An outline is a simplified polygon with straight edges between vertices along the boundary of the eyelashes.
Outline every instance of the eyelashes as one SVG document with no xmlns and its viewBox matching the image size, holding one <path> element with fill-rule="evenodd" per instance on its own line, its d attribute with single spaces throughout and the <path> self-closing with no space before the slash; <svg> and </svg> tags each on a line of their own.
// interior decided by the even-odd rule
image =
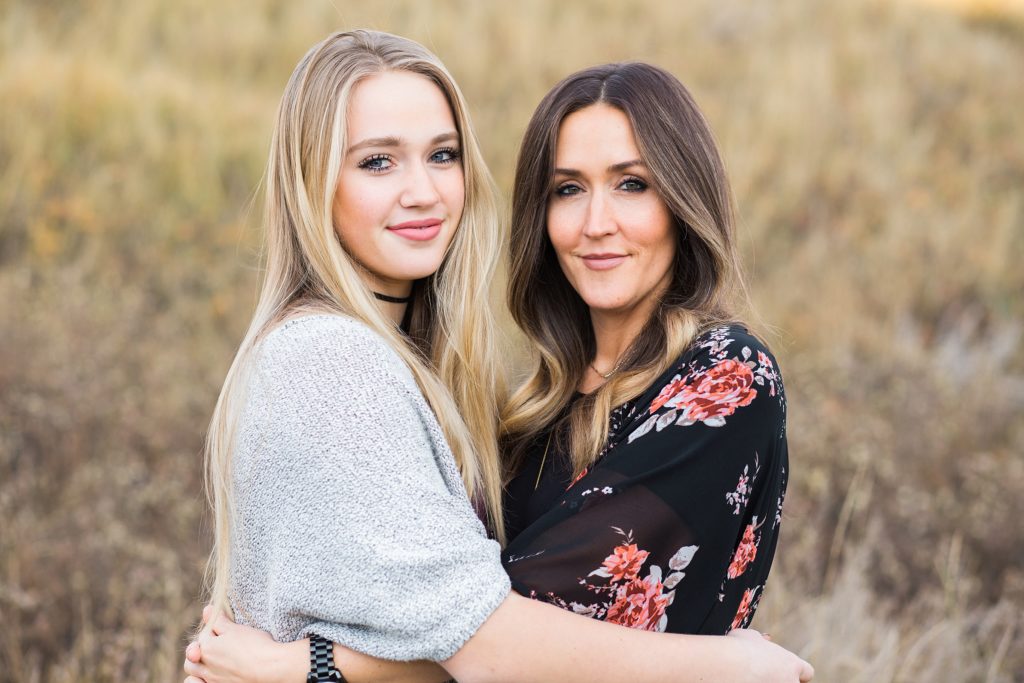
<svg viewBox="0 0 1024 683">
<path fill-rule="evenodd" d="M 620 180 L 615 189 L 628 193 L 633 194 L 642 193 L 648 189 L 649 184 L 641 178 L 634 176 L 626 176 Z M 556 186 L 553 192 L 556 197 L 568 197 L 577 195 L 584 191 L 582 187 L 578 183 L 570 181 Z"/>
<path fill-rule="evenodd" d="M 645 191 L 648 187 L 647 183 L 641 179 L 636 177 L 628 177 L 623 179 L 619 186 L 619 188 L 626 192 L 637 193 Z"/>
<path fill-rule="evenodd" d="M 376 153 L 358 162 L 357 167 L 373 173 L 383 173 L 393 168 L 396 164 L 396 160 L 392 155 L 384 153 Z M 432 152 L 428 158 L 429 163 L 441 166 L 447 166 L 458 162 L 461 158 L 461 152 L 455 147 L 445 147 Z"/>
<path fill-rule="evenodd" d="M 364 159 L 357 164 L 358 168 L 367 170 L 373 173 L 381 173 L 387 170 L 394 165 L 394 160 L 390 155 L 384 154 L 374 154 Z"/>
<path fill-rule="evenodd" d="M 445 164 L 445 165 L 457 162 L 461 158 L 461 154 L 459 150 L 453 147 L 447 147 L 438 150 L 433 153 L 430 158 L 434 163 Z"/>
<path fill-rule="evenodd" d="M 573 196 L 582 192 L 582 188 L 576 184 L 570 183 L 566 183 L 555 187 L 554 193 L 556 196 L 561 197 Z"/>
</svg>

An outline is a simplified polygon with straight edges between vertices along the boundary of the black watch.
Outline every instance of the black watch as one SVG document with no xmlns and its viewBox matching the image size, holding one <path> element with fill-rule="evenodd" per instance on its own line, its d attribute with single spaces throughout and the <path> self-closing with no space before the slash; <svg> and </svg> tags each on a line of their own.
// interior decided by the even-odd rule
<svg viewBox="0 0 1024 683">
<path fill-rule="evenodd" d="M 344 677 L 334 664 L 333 653 L 333 643 L 329 640 L 318 635 L 310 634 L 310 671 L 307 676 L 307 683 L 347 683 Z"/>
</svg>

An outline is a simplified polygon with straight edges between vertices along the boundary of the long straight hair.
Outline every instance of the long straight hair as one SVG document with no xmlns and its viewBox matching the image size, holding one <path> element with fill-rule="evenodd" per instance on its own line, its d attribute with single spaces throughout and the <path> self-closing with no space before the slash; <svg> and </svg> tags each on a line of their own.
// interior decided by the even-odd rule
<svg viewBox="0 0 1024 683">
<path fill-rule="evenodd" d="M 326 312 L 350 316 L 364 323 L 388 342 L 409 367 L 437 418 L 457 460 L 468 494 L 486 508 L 490 529 L 501 542 L 505 539 L 501 513 L 501 472 L 497 450 L 497 410 L 504 387 L 495 346 L 496 326 L 487 299 L 502 244 L 494 184 L 481 155 L 460 89 L 438 58 L 414 41 L 381 32 L 360 30 L 333 34 L 309 50 L 292 73 L 279 105 L 265 176 L 265 270 L 255 313 L 225 379 L 213 415 L 206 444 L 207 482 L 215 517 L 214 545 L 207 575 L 212 604 L 230 614 L 228 595 L 233 505 L 231 463 L 235 426 L 246 397 L 246 379 L 257 343 L 283 320 L 307 313 Z M 465 182 L 465 208 L 446 256 L 438 272 L 416 284 L 412 334 L 407 338 L 381 311 L 356 263 L 341 245 L 333 225 L 332 206 L 346 145 L 346 115 L 353 90 L 366 77 L 395 70 L 419 74 L 433 81 L 447 97 L 459 133 Z"/>
<path fill-rule="evenodd" d="M 530 341 L 534 355 L 531 372 L 502 409 L 502 434 L 512 472 L 535 436 L 559 421 L 555 432 L 568 450 L 577 476 L 598 457 L 607 437 L 610 409 L 638 396 L 682 354 L 701 330 L 734 317 L 738 305 L 747 299 L 735 241 L 734 208 L 728 179 L 710 128 L 687 89 L 667 71 L 645 63 L 615 63 L 589 68 L 565 78 L 542 100 L 530 120 L 519 153 L 513 189 L 508 304 L 513 317 Z M 561 124 L 569 114 L 597 104 L 612 106 L 627 115 L 642 159 L 652 175 L 652 185 L 672 214 L 677 235 L 671 281 L 646 324 L 621 359 L 618 372 L 599 389 L 576 402 L 567 416 L 561 417 L 597 349 L 588 308 L 563 273 L 547 233 L 547 205 L 553 190 L 555 152 Z"/>
</svg>

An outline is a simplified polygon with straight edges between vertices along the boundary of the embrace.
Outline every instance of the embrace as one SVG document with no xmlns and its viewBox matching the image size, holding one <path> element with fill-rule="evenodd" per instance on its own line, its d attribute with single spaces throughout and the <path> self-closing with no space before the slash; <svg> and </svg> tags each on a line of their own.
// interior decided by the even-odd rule
<svg viewBox="0 0 1024 683">
<path fill-rule="evenodd" d="M 812 680 L 811 665 L 747 627 L 760 600 L 775 552 L 787 479 L 784 389 L 777 363 L 763 342 L 740 320 L 747 298 L 737 251 L 731 190 L 713 135 L 686 87 L 665 70 L 643 63 L 606 64 L 574 73 L 555 86 L 536 107 L 520 145 L 507 232 L 461 91 L 439 59 L 415 42 L 383 32 L 355 31 L 331 35 L 305 54 L 288 81 L 277 115 L 265 178 L 265 270 L 257 307 L 217 401 L 206 449 L 216 524 L 211 593 L 203 631 L 184 653 L 188 683 L 242 681 L 621 681 L 793 683 Z M 508 309 L 530 347 L 529 366 L 512 369 L 488 294 L 507 253 Z M 506 391 L 506 374 L 520 379 Z"/>
</svg>

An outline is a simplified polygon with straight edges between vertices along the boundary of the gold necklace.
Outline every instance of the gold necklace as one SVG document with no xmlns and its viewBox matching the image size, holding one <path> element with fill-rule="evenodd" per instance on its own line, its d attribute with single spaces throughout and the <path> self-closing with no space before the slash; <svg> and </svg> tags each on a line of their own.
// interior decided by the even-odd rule
<svg viewBox="0 0 1024 683">
<path fill-rule="evenodd" d="M 534 488 L 535 492 L 538 489 L 540 480 L 542 475 L 551 440 L 552 432 L 549 432 L 542 458 L 535 482 Z"/>
<path fill-rule="evenodd" d="M 601 372 L 594 366 L 593 362 L 589 362 L 589 367 L 599 376 L 606 380 L 613 376 L 619 370 L 623 363 L 623 361 L 626 359 L 622 358 L 615 364 L 611 371 L 606 374 Z"/>
</svg>

